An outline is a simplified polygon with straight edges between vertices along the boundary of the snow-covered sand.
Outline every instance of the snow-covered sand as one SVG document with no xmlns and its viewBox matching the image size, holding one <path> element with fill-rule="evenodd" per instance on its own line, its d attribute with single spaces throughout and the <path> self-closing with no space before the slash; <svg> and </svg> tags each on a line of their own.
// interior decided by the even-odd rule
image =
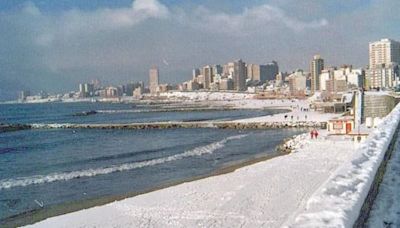
<svg viewBox="0 0 400 228">
<path fill-rule="evenodd" d="M 244 109 L 265 109 L 269 108 L 280 109 L 286 109 L 290 111 L 284 113 L 267 116 L 258 117 L 240 120 L 235 120 L 235 122 L 324 122 L 336 117 L 340 116 L 340 114 L 326 113 L 321 113 L 310 109 L 310 103 L 308 100 L 286 99 L 277 99 L 273 100 L 269 99 L 254 99 L 255 94 L 243 93 L 219 92 L 167 92 L 160 95 L 172 99 L 185 100 L 190 102 L 197 101 L 208 102 L 215 105 L 227 106 Z M 308 112 L 303 110 L 308 109 Z"/>
<path fill-rule="evenodd" d="M 289 226 L 294 227 L 352 227 L 359 215 L 362 206 L 366 198 L 374 180 L 375 175 L 392 140 L 395 132 L 399 125 L 400 117 L 400 104 L 398 104 L 390 114 L 384 118 L 382 122 L 378 126 L 359 147 L 331 176 L 315 193 L 308 201 L 305 208 Z M 394 195 L 387 195 L 386 197 L 395 199 Z M 398 194 L 398 189 L 396 189 L 396 193 L 392 192 L 394 194 Z M 384 227 L 382 224 L 377 227 Z"/>
<path fill-rule="evenodd" d="M 326 132 L 317 140 L 310 140 L 308 135 L 297 137 L 298 147 L 297 152 L 275 158 L 238 169 L 231 173 L 207 178 L 174 186 L 112 203 L 47 219 L 32 226 L 34 227 L 193 227 L 197 226 L 204 227 L 279 227 L 299 212 L 303 210 L 308 199 L 344 161 L 348 159 L 354 149 L 354 144 L 340 137 L 324 140 Z"/>
</svg>

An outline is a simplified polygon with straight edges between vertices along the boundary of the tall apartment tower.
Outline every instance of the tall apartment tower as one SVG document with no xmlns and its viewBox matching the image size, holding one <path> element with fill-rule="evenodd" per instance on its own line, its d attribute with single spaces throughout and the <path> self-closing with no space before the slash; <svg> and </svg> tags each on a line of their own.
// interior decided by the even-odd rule
<svg viewBox="0 0 400 228">
<path fill-rule="evenodd" d="M 400 42 L 395 41 L 390 39 L 381 39 L 381 40 L 369 43 L 369 68 L 367 72 L 367 87 L 372 88 L 390 88 L 399 85 L 399 76 L 400 50 Z"/>
<path fill-rule="evenodd" d="M 233 65 L 234 65 L 233 73 L 233 77 L 234 89 L 239 90 L 237 91 L 242 91 L 246 90 L 246 85 L 247 71 L 245 62 L 244 62 L 240 59 L 236 61 L 235 61 Z"/>
<path fill-rule="evenodd" d="M 210 85 L 213 81 L 213 68 L 209 65 L 205 66 L 204 66 L 202 70 L 203 71 L 202 75 L 203 74 L 205 81 L 204 79 L 205 83 L 204 81 L 204 87 L 205 89 L 209 89 L 210 87 Z"/>
<path fill-rule="evenodd" d="M 324 61 L 321 57 L 320 55 L 315 55 L 312 60 L 310 65 L 311 79 L 311 92 L 314 93 L 316 92 L 314 91 L 319 91 L 320 89 L 320 75 L 322 71 L 324 68 Z"/>
<path fill-rule="evenodd" d="M 158 89 L 159 81 L 159 71 L 157 67 L 155 66 L 153 66 L 149 71 L 149 85 L 150 93 L 152 94 L 156 94 Z"/>
<path fill-rule="evenodd" d="M 369 65 L 370 69 L 376 68 L 378 66 L 383 65 L 381 64 L 389 65 L 394 62 L 398 64 L 400 63 L 400 42 L 395 41 L 390 39 L 382 39 L 379 41 L 369 43 Z"/>
</svg>

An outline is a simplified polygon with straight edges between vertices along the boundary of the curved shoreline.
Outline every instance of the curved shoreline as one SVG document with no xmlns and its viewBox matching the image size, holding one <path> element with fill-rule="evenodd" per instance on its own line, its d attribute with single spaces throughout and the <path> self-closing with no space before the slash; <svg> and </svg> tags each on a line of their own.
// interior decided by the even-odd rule
<svg viewBox="0 0 400 228">
<path fill-rule="evenodd" d="M 275 152 L 271 154 L 266 154 L 254 157 L 248 160 L 239 161 L 239 163 L 230 165 L 228 164 L 208 174 L 200 175 L 189 178 L 186 178 L 181 180 L 164 183 L 159 186 L 145 190 L 136 192 L 132 192 L 115 196 L 108 196 L 92 199 L 88 199 L 80 201 L 75 201 L 59 205 L 49 206 L 51 207 L 26 212 L 0 220 L 0 226 L 5 227 L 16 227 L 28 225 L 36 223 L 52 217 L 58 216 L 90 208 L 104 205 L 113 202 L 160 190 L 185 183 L 193 182 L 199 180 L 211 177 L 218 176 L 233 172 L 238 169 L 264 161 L 289 154 L 291 153 L 287 150 L 278 150 L 278 147 L 283 144 L 288 142 L 286 138 L 285 140 L 275 148 Z M 289 141 L 296 137 L 297 135 L 289 137 Z"/>
</svg>

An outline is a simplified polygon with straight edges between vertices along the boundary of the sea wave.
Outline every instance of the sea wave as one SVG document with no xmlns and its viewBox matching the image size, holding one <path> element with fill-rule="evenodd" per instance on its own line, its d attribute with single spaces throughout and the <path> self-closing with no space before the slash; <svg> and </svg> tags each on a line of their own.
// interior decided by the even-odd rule
<svg viewBox="0 0 400 228">
<path fill-rule="evenodd" d="M 168 162 L 179 160 L 183 159 L 188 157 L 199 156 L 206 154 L 211 154 L 215 151 L 224 147 L 226 143 L 232 140 L 240 139 L 247 136 L 247 134 L 240 134 L 242 135 L 231 136 L 219 141 L 203 146 L 192 149 L 179 154 L 173 155 L 167 157 L 154 159 L 146 161 L 127 163 L 115 166 L 106 167 L 76 171 L 60 173 L 56 173 L 45 175 L 38 175 L 26 177 L 22 177 L 13 179 L 6 179 L 0 180 L 0 190 L 12 188 L 17 187 L 22 187 L 32 185 L 48 183 L 59 181 L 66 181 L 78 178 L 86 177 L 90 177 L 118 172 L 126 171 L 161 164 Z"/>
<path fill-rule="evenodd" d="M 133 110 L 96 110 L 97 113 L 111 114 L 118 113 L 136 113 L 149 112 L 153 112 L 151 111 L 156 112 L 153 110 L 142 110 L 137 109 Z"/>
</svg>

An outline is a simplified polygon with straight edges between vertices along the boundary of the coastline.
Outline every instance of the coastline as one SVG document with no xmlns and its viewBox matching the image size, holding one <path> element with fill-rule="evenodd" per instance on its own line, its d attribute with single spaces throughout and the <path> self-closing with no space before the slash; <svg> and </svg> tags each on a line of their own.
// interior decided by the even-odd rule
<svg viewBox="0 0 400 228">
<path fill-rule="evenodd" d="M 35 224 L 31 227 L 42 227 L 121 226 L 139 227 L 141 226 L 174 227 L 212 226 L 231 227 L 240 224 L 245 227 L 281 227 L 307 208 L 307 201 L 338 167 L 350 157 L 357 144 L 349 144 L 349 140 L 341 137 L 329 137 L 326 131 L 321 131 L 319 139 L 310 139 L 307 133 L 295 137 L 294 152 L 283 156 L 276 156 L 272 159 L 256 159 L 248 163 L 243 163 L 237 167 L 233 166 L 211 176 L 194 179 L 190 182 L 186 182 L 109 203 L 46 219 Z"/>
<path fill-rule="evenodd" d="M 8 218 L 1 222 L 0 225 L 9 226 L 18 226 L 31 224 L 51 218 L 68 214 L 71 212 L 76 212 L 85 211 L 84 209 L 98 208 L 117 201 L 121 201 L 159 191 L 189 183 L 194 183 L 198 181 L 234 173 L 236 170 L 247 167 L 253 169 L 252 165 L 279 157 L 283 157 L 290 153 L 286 150 L 283 150 L 279 153 L 276 152 L 271 155 L 266 154 L 265 156 L 250 158 L 232 165 L 228 165 L 220 168 L 211 173 L 162 184 L 157 187 L 138 192 L 133 192 L 111 197 L 104 197 L 65 204 L 51 207 L 41 210 L 32 211 L 19 215 Z M 278 114 L 245 119 L 240 119 L 236 121 L 226 121 L 240 126 L 264 124 L 279 123 L 290 124 L 290 121 L 283 121 L 284 115 L 294 115 L 300 111 L 298 106 L 296 111 L 290 106 L 283 106 L 289 108 L 285 110 L 288 111 Z M 234 107 L 240 107 L 240 109 L 282 109 L 282 106 L 273 105 L 269 106 L 271 101 L 257 100 L 248 100 L 241 102 L 235 101 Z M 317 120 L 323 122 L 326 118 L 330 118 L 330 115 L 322 114 L 315 112 L 310 112 L 310 117 L 315 116 L 318 117 Z M 284 145 L 288 143 L 285 139 L 280 145 Z M 311 124 L 311 117 L 307 122 Z M 301 101 L 300 103 L 304 105 L 306 102 Z M 293 101 L 285 101 L 289 104 Z M 281 101 L 275 101 L 280 104 Z M 243 128 L 234 128 L 238 130 Z M 263 104 L 259 106 L 256 104 Z M 293 148 L 297 147 L 295 144 Z M 266 162 L 261 165 L 267 164 Z M 296 121 L 291 122 L 295 123 Z"/>
<path fill-rule="evenodd" d="M 286 143 L 296 136 L 284 139 L 281 144 L 278 145 L 273 154 L 266 154 L 247 159 L 236 164 L 226 165 L 208 174 L 191 177 L 177 181 L 173 181 L 169 183 L 165 183 L 159 186 L 142 191 L 136 192 L 132 192 L 121 195 L 113 196 L 109 196 L 98 198 L 85 200 L 77 202 L 77 201 L 72 202 L 60 205 L 51 206 L 51 207 L 38 210 L 30 211 L 7 218 L 0 222 L 0 226 L 9 227 L 17 227 L 31 225 L 49 218 L 64 215 L 69 213 L 104 205 L 117 201 L 119 201 L 152 192 L 187 183 L 194 182 L 203 179 L 222 175 L 234 172 L 238 169 L 278 157 L 290 154 L 290 151 L 278 150 L 278 147 Z"/>
</svg>

